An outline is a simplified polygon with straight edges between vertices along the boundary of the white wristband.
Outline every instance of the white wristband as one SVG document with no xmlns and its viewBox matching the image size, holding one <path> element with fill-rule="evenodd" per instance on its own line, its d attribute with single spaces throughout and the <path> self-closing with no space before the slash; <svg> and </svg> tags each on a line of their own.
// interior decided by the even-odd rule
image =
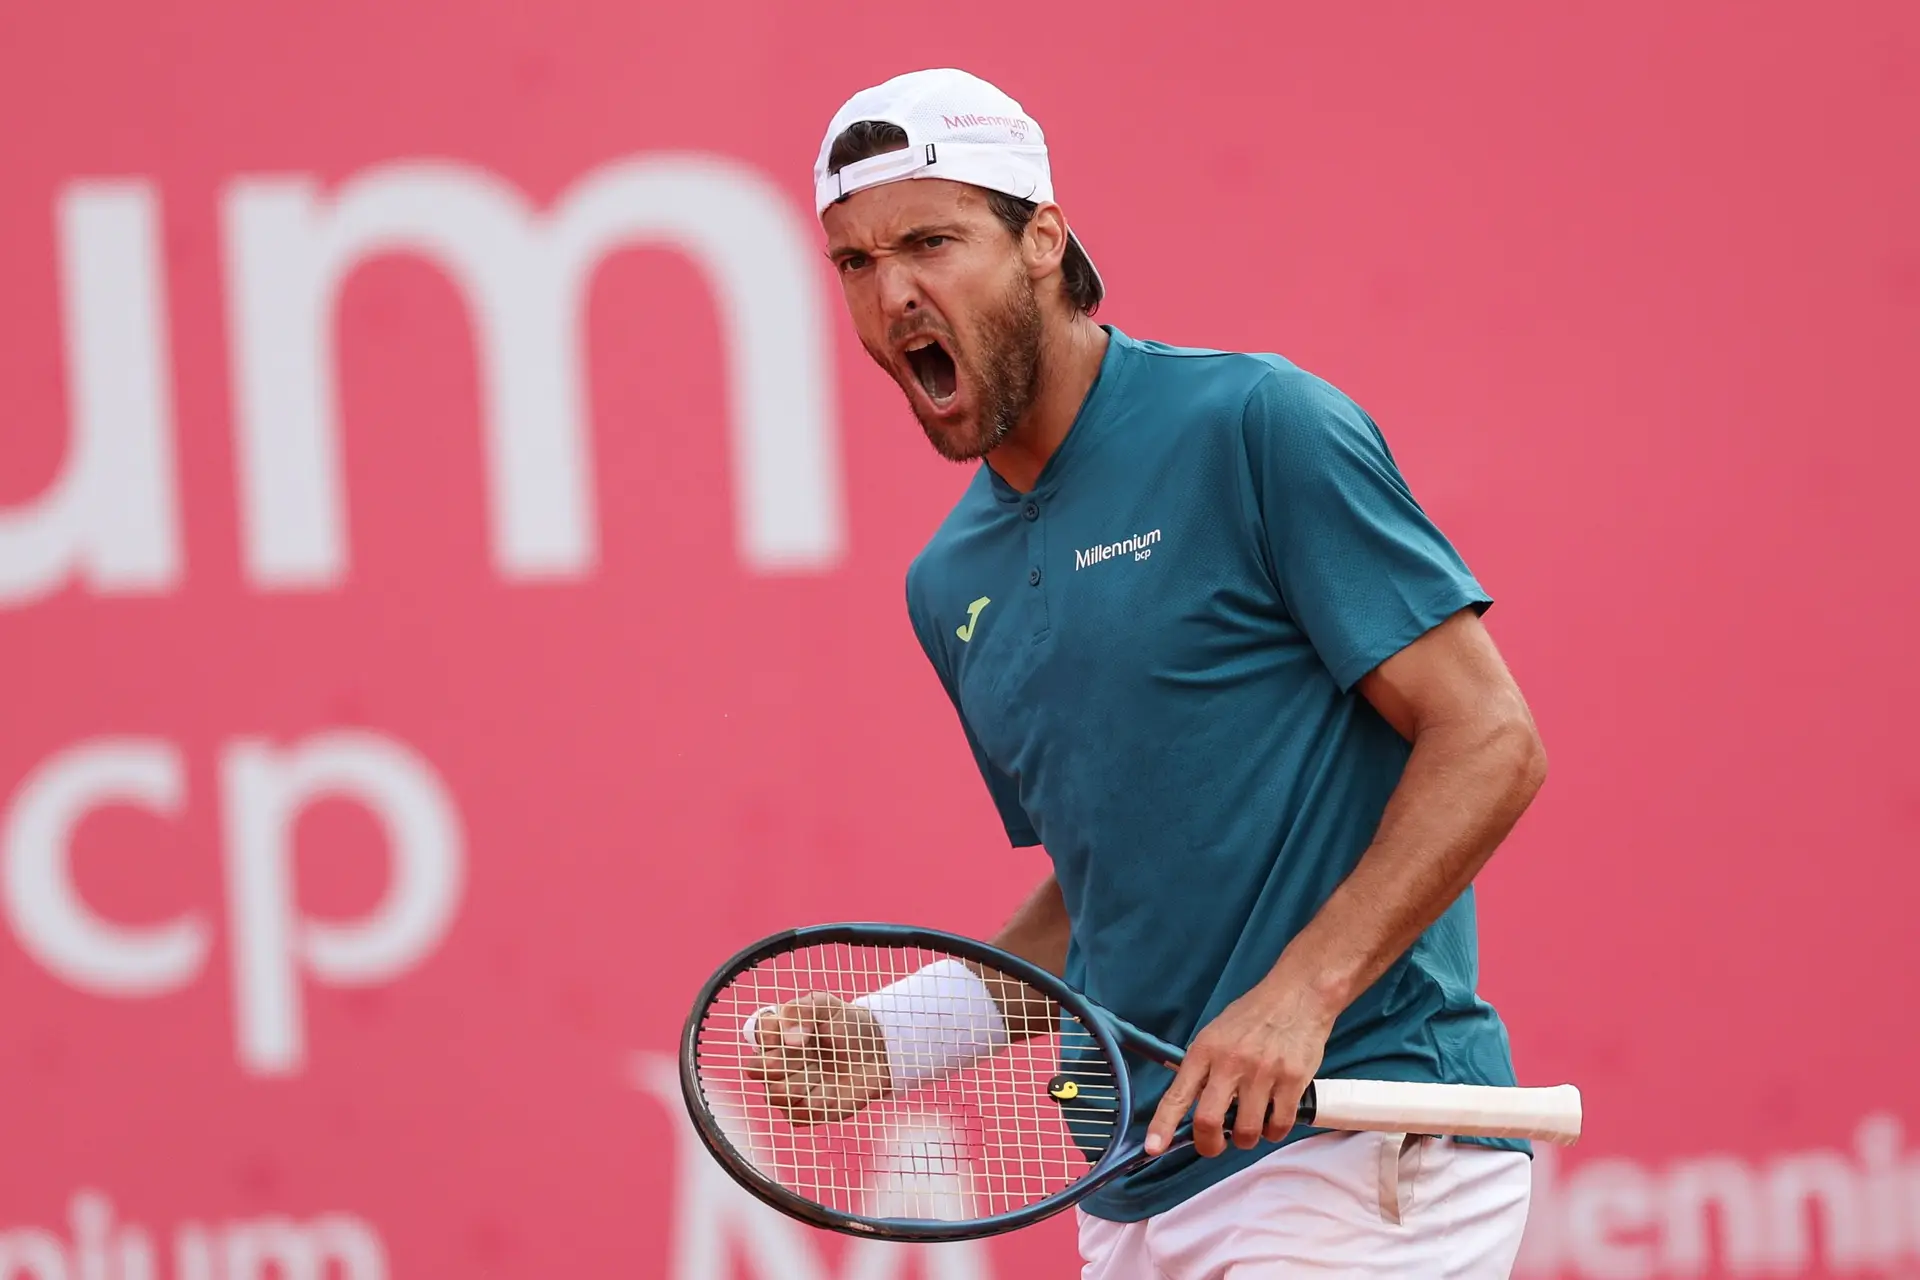
<svg viewBox="0 0 1920 1280">
<path fill-rule="evenodd" d="M 900 1093 L 968 1065 L 1008 1044 L 1009 1038 L 1000 1008 L 983 980 L 960 960 L 946 959 L 926 967 L 901 980 L 854 1001 L 872 1013 L 884 1033 L 893 1088 Z"/>
</svg>

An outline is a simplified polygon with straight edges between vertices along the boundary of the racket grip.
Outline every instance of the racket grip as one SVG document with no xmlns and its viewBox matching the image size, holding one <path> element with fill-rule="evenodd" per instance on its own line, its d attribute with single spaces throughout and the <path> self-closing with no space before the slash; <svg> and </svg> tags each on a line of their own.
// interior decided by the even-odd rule
<svg viewBox="0 0 1920 1280">
<path fill-rule="evenodd" d="M 1379 1081 L 1322 1079 L 1314 1082 L 1311 1091 L 1311 1116 L 1303 1102 L 1301 1122 L 1328 1129 L 1432 1134 L 1445 1136 L 1532 1139 L 1570 1146 L 1579 1139 L 1582 1123 L 1582 1099 L 1575 1085 L 1531 1088 Z"/>
</svg>

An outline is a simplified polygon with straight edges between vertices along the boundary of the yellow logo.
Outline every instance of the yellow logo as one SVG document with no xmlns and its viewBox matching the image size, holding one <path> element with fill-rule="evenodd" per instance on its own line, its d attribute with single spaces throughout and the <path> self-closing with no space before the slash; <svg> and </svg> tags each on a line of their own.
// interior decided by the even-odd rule
<svg viewBox="0 0 1920 1280">
<path fill-rule="evenodd" d="M 968 607 L 968 622 L 956 629 L 956 634 L 962 642 L 970 642 L 975 630 L 977 621 L 982 610 L 991 603 L 990 597 L 982 597 L 972 602 Z"/>
<path fill-rule="evenodd" d="M 1048 1086 L 1049 1095 L 1060 1102 L 1072 1101 L 1078 1097 L 1079 1087 L 1076 1081 L 1061 1074 L 1053 1077 Z"/>
</svg>

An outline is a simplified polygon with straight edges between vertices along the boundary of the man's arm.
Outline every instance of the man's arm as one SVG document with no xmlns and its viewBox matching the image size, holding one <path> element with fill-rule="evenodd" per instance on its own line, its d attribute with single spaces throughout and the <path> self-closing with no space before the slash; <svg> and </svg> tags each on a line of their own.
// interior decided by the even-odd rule
<svg viewBox="0 0 1920 1280">
<path fill-rule="evenodd" d="M 1016 979 L 974 961 L 959 961 L 977 982 L 955 979 L 954 962 L 945 960 L 851 1002 L 829 993 L 815 993 L 751 1015 L 743 1031 L 760 1052 L 752 1069 L 767 1080 L 770 1099 L 801 1123 L 844 1117 L 897 1089 L 950 1069 L 1001 1044 L 1051 1033 L 1057 1021 L 1055 1004 Z M 906 580 L 906 604 L 914 633 L 957 713 L 970 751 L 1000 815 L 1012 846 L 1036 846 L 1040 839 L 1022 808 L 1015 781 L 990 761 L 973 732 L 930 625 L 916 602 L 923 597 L 915 585 L 921 563 L 917 559 Z M 1050 873 L 993 939 L 995 945 L 1057 975 L 1064 971 L 1069 929 L 1065 905 L 1057 881 Z"/>
<path fill-rule="evenodd" d="M 1262 1117 L 1272 1109 L 1264 1134 L 1277 1141 L 1291 1128 L 1300 1097 L 1318 1069 L 1333 1022 L 1464 892 L 1545 781 L 1546 757 L 1526 703 L 1476 613 L 1465 609 L 1425 634 L 1361 679 L 1357 688 L 1413 748 L 1373 841 L 1353 871 L 1285 950 L 1267 977 L 1200 1032 L 1148 1130 L 1148 1151 L 1163 1151 L 1189 1105 L 1195 1104 L 1196 1147 L 1206 1156 L 1224 1150 L 1223 1115 L 1231 1102 L 1240 1102 L 1232 1135 L 1235 1145 L 1250 1149 L 1263 1133 Z"/>
<path fill-rule="evenodd" d="M 1050 873 L 1022 904 L 992 941 L 992 945 L 1020 957 L 1057 976 L 1063 975 L 1070 933 L 1069 921 L 1061 889 L 1055 876 Z"/>
<path fill-rule="evenodd" d="M 1070 931 L 1064 900 L 1056 877 L 1051 873 L 1026 899 L 992 941 L 993 945 L 1056 975 L 1063 975 Z M 1049 1033 L 1055 1028 L 1055 1003 L 1023 984 L 985 965 L 968 962 L 968 966 L 981 978 L 998 1007 L 1013 1042 Z"/>
<path fill-rule="evenodd" d="M 1309 982 L 1341 1010 L 1357 998 L 1464 892 L 1544 784 L 1547 762 L 1531 713 L 1481 621 L 1471 611 L 1460 613 L 1362 679 L 1359 691 L 1414 746 L 1402 779 L 1386 806 L 1376 837 L 1355 869 L 1283 955 L 1289 976 Z"/>
</svg>

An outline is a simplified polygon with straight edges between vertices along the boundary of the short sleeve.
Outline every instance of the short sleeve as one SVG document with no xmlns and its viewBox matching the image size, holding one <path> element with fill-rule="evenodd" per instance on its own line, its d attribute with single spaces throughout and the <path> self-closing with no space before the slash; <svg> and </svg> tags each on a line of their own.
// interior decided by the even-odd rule
<svg viewBox="0 0 1920 1280">
<path fill-rule="evenodd" d="M 1412 496 L 1378 428 L 1358 406 L 1332 386 L 1303 372 L 1275 369 L 1255 387 L 1244 409 L 1243 432 L 1266 552 L 1285 605 L 1344 692 L 1400 650 L 1464 607 L 1484 611 L 1492 602 L 1454 548 Z"/>
<path fill-rule="evenodd" d="M 917 639 L 946 692 L 959 720 L 968 746 L 1013 847 L 1038 846 L 1041 842 L 1019 799 L 1017 783 L 988 759 L 961 707 L 956 687 L 943 662 L 941 649 L 930 641 L 927 630 L 913 604 L 911 584 L 908 594 L 908 611 Z"/>
</svg>

